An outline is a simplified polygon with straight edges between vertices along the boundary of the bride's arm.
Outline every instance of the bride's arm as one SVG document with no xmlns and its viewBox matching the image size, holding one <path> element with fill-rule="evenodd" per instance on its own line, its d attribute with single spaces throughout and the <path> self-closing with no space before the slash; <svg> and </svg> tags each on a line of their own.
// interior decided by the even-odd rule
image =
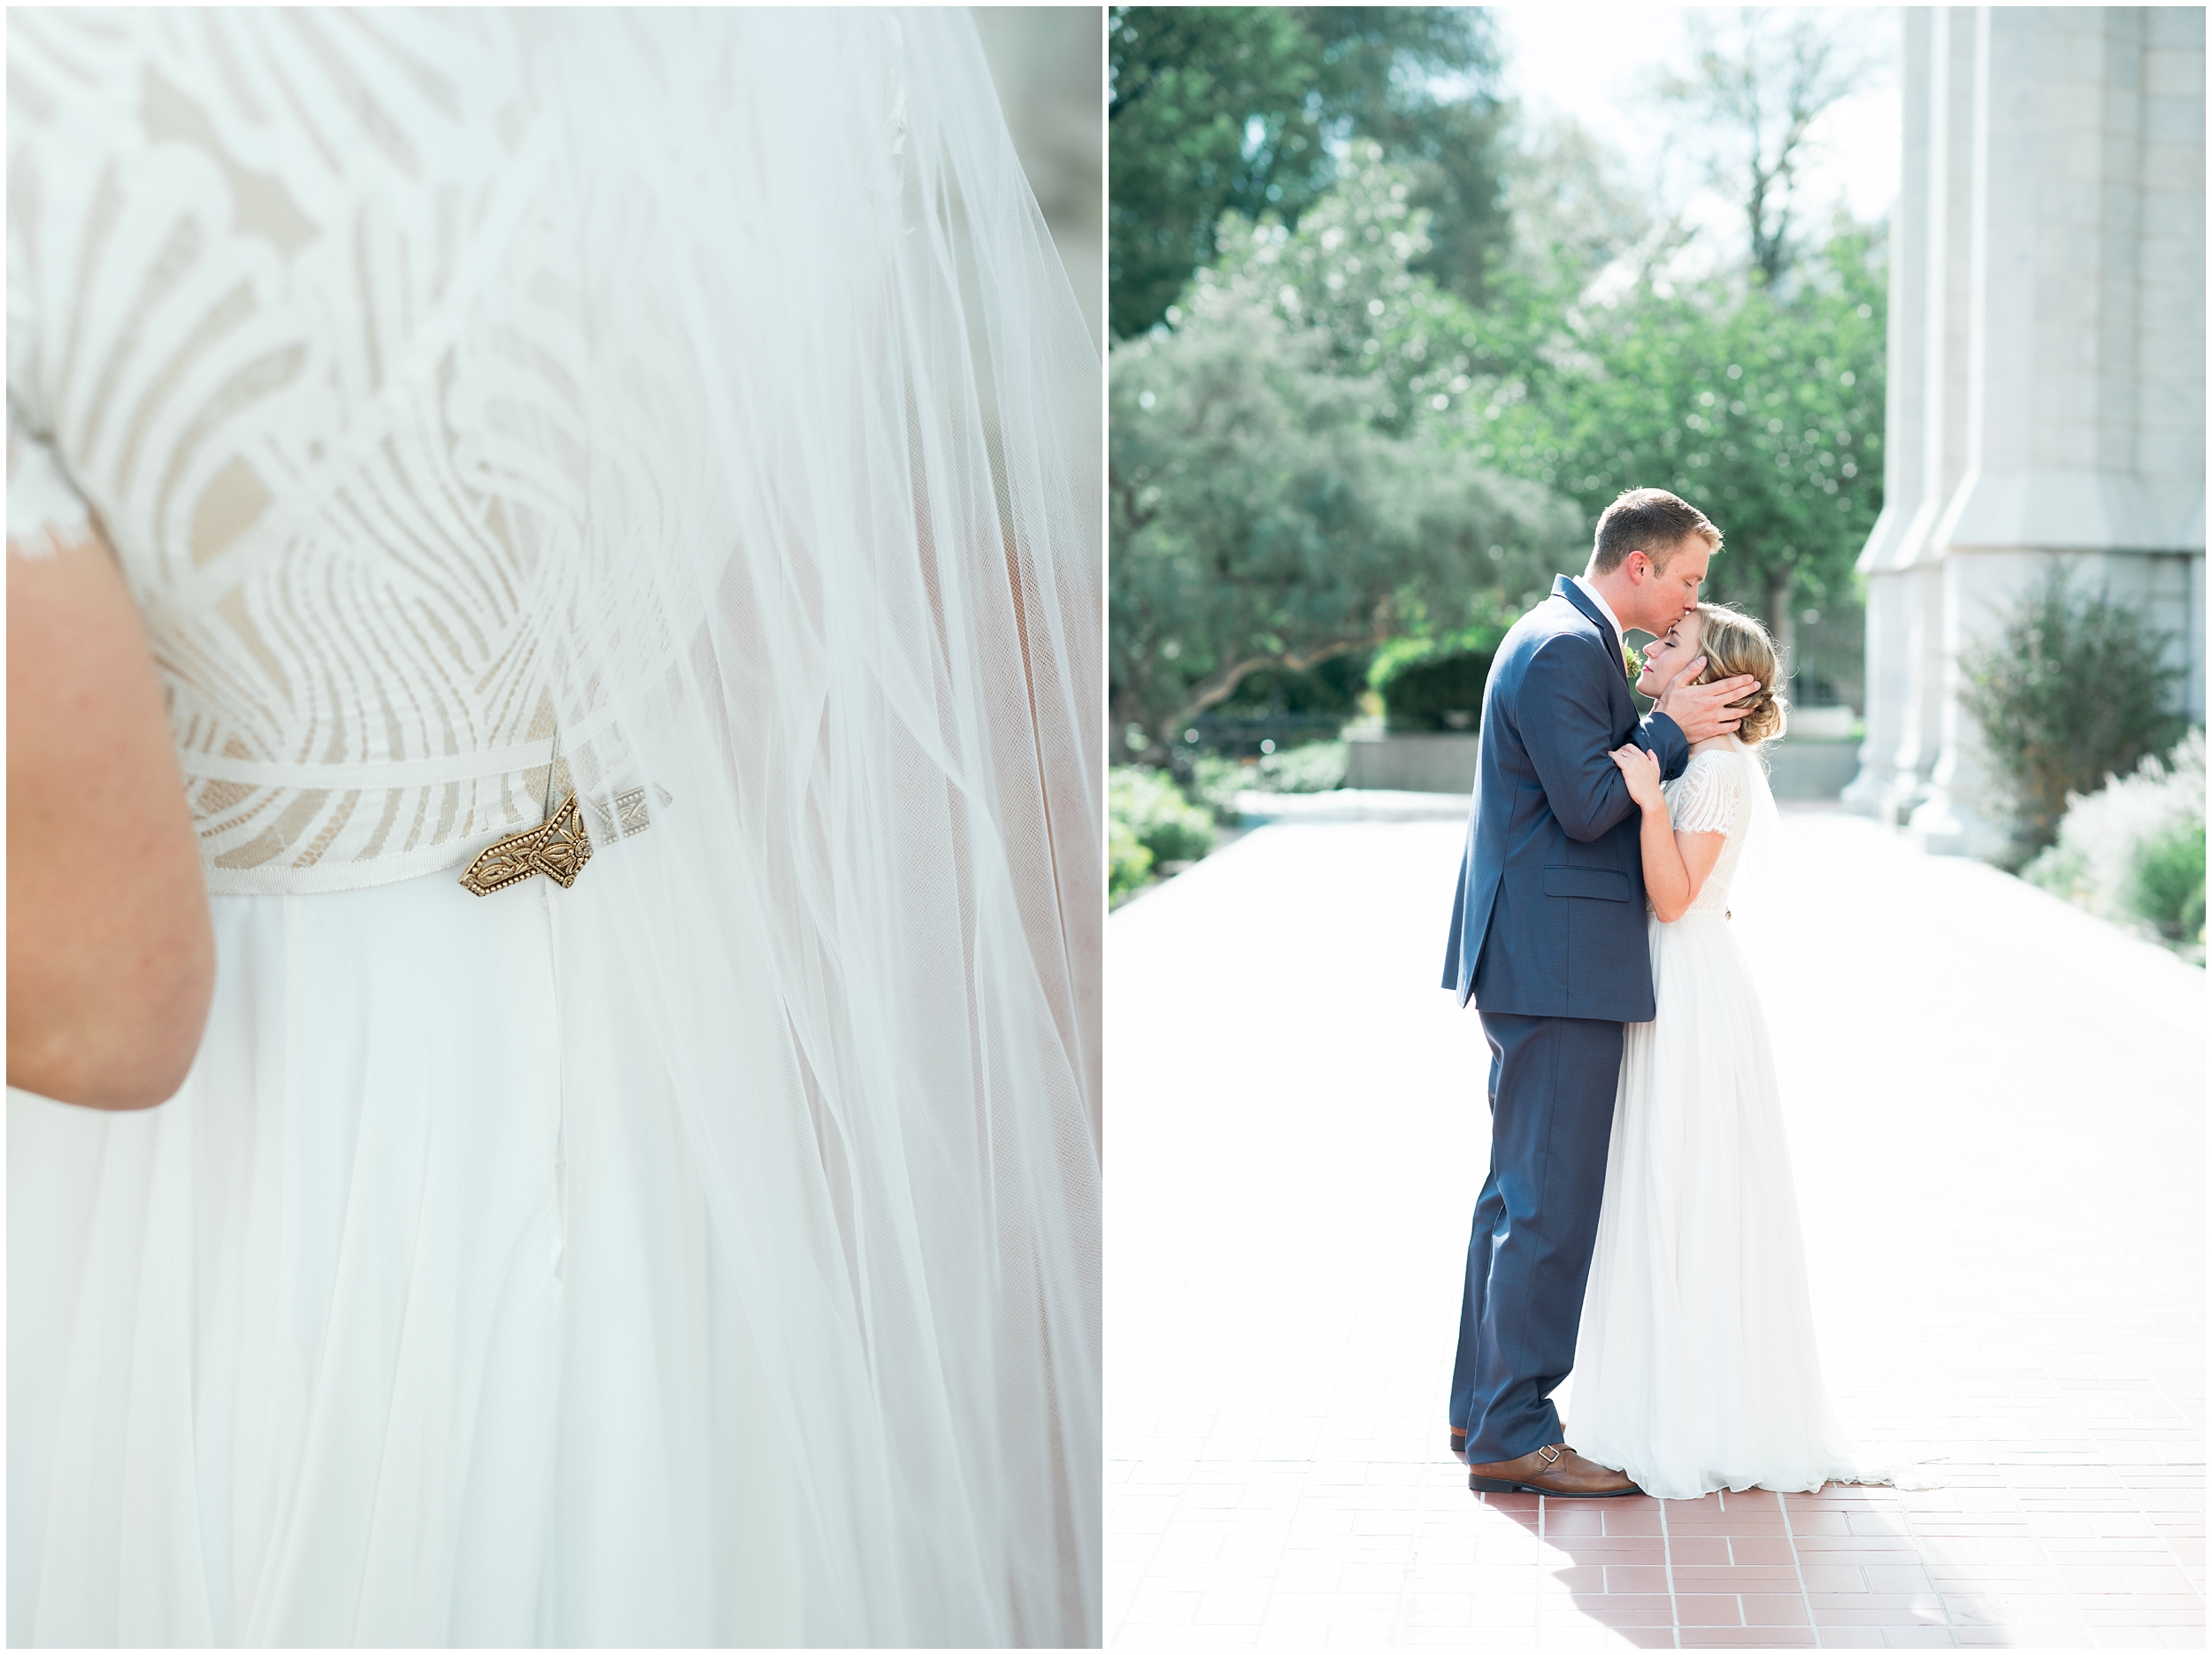
<svg viewBox="0 0 2212 1655">
<path fill-rule="evenodd" d="M 204 874 L 155 670 L 137 612 L 111 554 L 96 533 L 77 535 L 48 555 L 23 556 L 12 538 L 7 563 L 8 801 L 7 823 L 8 1082 L 56 1100 L 105 1109 L 158 1105 L 179 1090 L 197 1049 L 211 994 L 215 959 Z"/>
<path fill-rule="evenodd" d="M 1656 917 L 1670 923 L 1688 910 L 1716 864 L 1726 838 L 1725 832 L 1677 832 L 1672 826 L 1655 758 L 1632 745 L 1611 754 L 1625 777 L 1631 794 L 1642 810 L 1640 840 L 1647 893 Z"/>
</svg>

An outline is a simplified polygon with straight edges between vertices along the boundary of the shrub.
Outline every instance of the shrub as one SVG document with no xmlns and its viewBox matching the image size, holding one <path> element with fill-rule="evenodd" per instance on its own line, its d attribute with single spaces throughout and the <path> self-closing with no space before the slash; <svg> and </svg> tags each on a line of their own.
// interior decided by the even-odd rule
<svg viewBox="0 0 2212 1655">
<path fill-rule="evenodd" d="M 2024 877 L 2119 923 L 2146 923 L 2169 943 L 2201 950 L 2204 922 L 2205 738 L 2195 729 L 2164 759 L 2147 758 L 2133 772 L 2088 795 L 2073 794 L 2059 828 L 2056 843 L 2023 870 Z"/>
<path fill-rule="evenodd" d="M 1109 818 L 1109 906 L 1116 906 L 1145 885 L 1150 880 L 1153 860 L 1152 853 L 1137 839 L 1130 825 L 1116 814 Z"/>
<path fill-rule="evenodd" d="M 2167 941 L 2201 941 L 2205 907 L 2205 828 L 2200 823 L 2165 832 L 2140 847 L 2135 858 L 2133 887 L 2131 893 L 2137 916 L 2154 925 Z"/>
<path fill-rule="evenodd" d="M 1192 785 L 1197 796 L 1211 811 L 1217 822 L 1233 825 L 1240 815 L 1235 802 L 1235 795 L 1245 787 L 1256 785 L 1257 765 L 1229 755 L 1210 753 L 1199 755 L 1193 763 Z"/>
<path fill-rule="evenodd" d="M 1344 741 L 1314 742 L 1246 761 L 1217 754 L 1200 756 L 1194 767 L 1194 788 L 1219 821 L 1232 824 L 1240 815 L 1234 799 L 1242 791 L 1300 793 L 1332 791 L 1343 785 L 1348 761 Z"/>
<path fill-rule="evenodd" d="M 1384 701 L 1387 728 L 1394 732 L 1436 732 L 1478 727 L 1488 675 L 1502 633 L 1494 627 L 1480 625 L 1435 637 L 1396 640 L 1378 651 L 1368 680 Z M 1465 715 L 1463 719 L 1448 718 L 1447 715 Z"/>
<path fill-rule="evenodd" d="M 1212 850 L 1217 836 L 1210 812 L 1189 802 L 1170 778 L 1155 770 L 1133 766 L 1118 768 L 1110 772 L 1110 824 L 1124 824 L 1129 836 L 1148 854 L 1153 870 L 1165 862 L 1198 861 Z"/>
<path fill-rule="evenodd" d="M 2106 780 L 2172 744 L 2186 723 L 2169 704 L 2180 672 L 2162 661 L 2165 639 L 2128 605 L 2076 591 L 2066 565 L 2054 563 L 2042 581 L 2005 615 L 2000 632 L 1960 654 L 1963 704 L 1979 724 L 2020 862 L 2055 844 L 2071 795 L 2093 793 Z"/>
<path fill-rule="evenodd" d="M 1344 742 L 1339 740 L 1310 744 L 1262 756 L 1253 769 L 1256 778 L 1251 785 L 1260 791 L 1290 793 L 1303 793 L 1333 791 L 1344 785 L 1348 759 Z"/>
</svg>

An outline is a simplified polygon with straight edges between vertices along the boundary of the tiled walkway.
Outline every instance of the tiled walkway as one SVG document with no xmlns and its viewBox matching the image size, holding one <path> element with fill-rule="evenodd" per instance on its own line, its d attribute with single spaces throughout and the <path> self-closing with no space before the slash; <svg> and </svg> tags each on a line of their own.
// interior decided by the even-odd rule
<svg viewBox="0 0 2212 1655">
<path fill-rule="evenodd" d="M 1446 1393 L 1469 1217 L 1486 1154 L 1479 1028 L 1434 986 L 1463 824 L 1450 801 L 1437 820 L 1303 821 L 1261 829 L 1110 921 L 1107 1642 L 1115 1645 L 1448 1644 L 1498 1647 L 2195 1646 L 2202 1644 L 2203 974 L 1978 864 L 1921 857 L 1865 822 L 1816 811 L 1787 817 L 1795 957 L 1770 997 L 1822 1337 L 1839 1406 L 1863 1440 L 1904 1459 L 1941 1459 L 1944 1487 L 1591 1503 L 1474 1498 L 1444 1445 Z"/>
</svg>

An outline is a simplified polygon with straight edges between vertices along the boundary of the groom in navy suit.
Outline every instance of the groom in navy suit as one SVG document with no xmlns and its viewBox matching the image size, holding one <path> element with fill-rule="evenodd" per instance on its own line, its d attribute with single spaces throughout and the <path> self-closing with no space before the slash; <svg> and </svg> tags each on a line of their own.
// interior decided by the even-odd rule
<svg viewBox="0 0 2212 1655">
<path fill-rule="evenodd" d="M 1655 1016 L 1640 844 L 1640 814 L 1609 752 L 1632 741 L 1655 755 L 1667 778 L 1680 774 L 1693 743 L 1734 729 L 1740 715 L 1726 705 L 1756 686 L 1749 677 L 1693 686 L 1703 663 L 1692 661 L 1640 721 L 1624 666 L 1624 631 L 1664 634 L 1692 608 L 1721 533 L 1696 508 L 1662 490 L 1625 492 L 1601 514 L 1585 576 L 1557 578 L 1552 594 L 1514 624 L 1499 647 L 1485 693 L 1473 808 L 1450 926 L 1442 985 L 1477 1007 L 1490 1054 L 1491 1160 L 1474 1215 L 1450 1405 L 1452 1447 L 1469 1462 L 1471 1489 L 1592 1498 L 1639 1492 L 1626 1476 L 1583 1459 L 1565 1444 L 1550 1394 L 1570 1372 L 1596 1231 L 1625 1023 Z"/>
</svg>

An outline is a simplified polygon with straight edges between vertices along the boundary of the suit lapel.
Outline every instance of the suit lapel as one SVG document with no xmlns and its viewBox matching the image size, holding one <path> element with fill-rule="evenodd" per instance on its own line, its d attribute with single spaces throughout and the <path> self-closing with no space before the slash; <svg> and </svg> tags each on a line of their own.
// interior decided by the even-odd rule
<svg viewBox="0 0 2212 1655">
<path fill-rule="evenodd" d="M 1609 678 L 1612 686 L 1609 698 L 1616 714 L 1617 724 L 1624 714 L 1632 728 L 1636 721 L 1635 703 L 1629 691 L 1622 640 L 1617 637 L 1611 624 L 1583 590 L 1569 576 L 1555 576 L 1554 595 L 1563 597 L 1588 624 L 1593 637 L 1609 663 Z"/>
</svg>

